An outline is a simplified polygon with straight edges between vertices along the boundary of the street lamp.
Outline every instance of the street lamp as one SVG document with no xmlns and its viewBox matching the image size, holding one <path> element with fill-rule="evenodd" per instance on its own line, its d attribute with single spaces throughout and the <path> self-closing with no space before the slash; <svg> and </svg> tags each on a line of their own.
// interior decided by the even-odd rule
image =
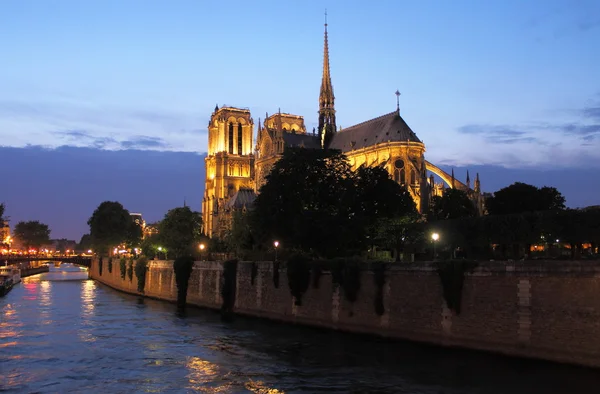
<svg viewBox="0 0 600 394">
<path fill-rule="evenodd" d="M 162 251 L 162 247 L 160 245 L 157 249 L 159 253 L 158 256 L 160 259 L 160 252 Z"/>
<path fill-rule="evenodd" d="M 437 233 L 433 233 L 431 237 L 432 237 L 433 245 L 433 259 L 435 262 L 436 258 L 436 243 L 439 239 L 439 234 Z"/>
<path fill-rule="evenodd" d="M 275 255 L 275 261 L 277 261 L 277 254 L 279 243 L 279 241 L 274 241 Z"/>
<path fill-rule="evenodd" d="M 204 260 L 204 255 L 205 245 L 204 243 L 200 243 L 199 247 L 201 255 L 201 259 Z"/>
</svg>

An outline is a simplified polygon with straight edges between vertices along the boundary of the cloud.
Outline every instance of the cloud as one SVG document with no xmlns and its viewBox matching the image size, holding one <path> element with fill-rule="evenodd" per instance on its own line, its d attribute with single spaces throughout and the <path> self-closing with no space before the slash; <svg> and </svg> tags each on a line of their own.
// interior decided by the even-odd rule
<svg viewBox="0 0 600 394">
<path fill-rule="evenodd" d="M 582 114 L 587 118 L 589 118 L 595 120 L 600 121 L 600 107 L 590 107 L 583 109 Z"/>
<path fill-rule="evenodd" d="M 585 125 L 577 124 L 568 124 L 561 127 L 564 133 L 568 135 L 574 135 L 587 136 L 596 134 L 600 133 L 600 124 Z"/>
<path fill-rule="evenodd" d="M 207 138 L 207 130 L 200 127 L 207 125 L 208 119 L 202 114 L 189 111 L 145 108 L 109 107 L 89 102 L 72 100 L 50 99 L 46 101 L 21 101 L 0 97 L 0 128 L 3 132 L 2 146 L 26 147 L 33 142 L 38 145 L 54 148 L 65 145 L 79 147 L 94 147 L 111 150 L 136 148 L 154 150 L 201 152 L 206 150 Z"/>
<path fill-rule="evenodd" d="M 163 139 L 154 137 L 140 136 L 136 136 L 135 138 L 124 141 L 121 142 L 121 146 L 125 149 L 139 149 L 144 150 L 150 148 L 160 148 L 160 150 L 168 150 L 169 145 Z"/>
<path fill-rule="evenodd" d="M 465 125 L 458 128 L 458 132 L 462 134 L 482 136 L 487 142 L 498 144 L 532 143 L 541 143 L 543 142 L 533 136 L 529 136 L 527 131 L 508 125 L 482 125 L 468 124 L 470 125 Z"/>
</svg>

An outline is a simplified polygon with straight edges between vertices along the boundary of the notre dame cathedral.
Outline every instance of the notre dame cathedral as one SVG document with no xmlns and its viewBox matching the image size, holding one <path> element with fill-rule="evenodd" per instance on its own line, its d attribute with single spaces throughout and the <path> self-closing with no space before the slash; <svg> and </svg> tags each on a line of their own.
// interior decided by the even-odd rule
<svg viewBox="0 0 600 394">
<path fill-rule="evenodd" d="M 325 23 L 323 71 L 319 97 L 319 108 L 318 129 L 308 133 L 302 116 L 279 112 L 271 115 L 266 114 L 264 121 L 258 121 L 256 147 L 253 143 L 254 121 L 248 109 L 223 106 L 214 108 L 208 127 L 208 150 L 205 162 L 206 170 L 205 189 L 202 208 L 205 235 L 222 238 L 231 226 L 233 212 L 250 208 L 273 165 L 280 157 L 286 147 L 302 147 L 312 149 L 340 149 L 347 157 L 353 169 L 363 165 L 385 167 L 395 181 L 405 186 L 412 196 L 420 213 L 426 212 L 431 197 L 442 194 L 444 187 L 455 188 L 466 191 L 481 215 L 483 210 L 483 201 L 478 173 L 472 189 L 468 173 L 465 184 L 454 178 L 454 173 L 448 174 L 425 159 L 425 146 L 400 115 L 399 103 L 394 111 L 338 131 L 336 123 L 335 99 L 330 72 L 327 27 Z M 435 183 L 434 174 L 441 179 L 441 183 Z"/>
</svg>

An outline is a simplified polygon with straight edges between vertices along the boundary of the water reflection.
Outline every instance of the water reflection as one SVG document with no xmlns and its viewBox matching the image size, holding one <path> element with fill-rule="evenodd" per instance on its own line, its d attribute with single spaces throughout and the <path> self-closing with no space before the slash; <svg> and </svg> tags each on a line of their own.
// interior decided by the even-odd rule
<svg viewBox="0 0 600 394">
<path fill-rule="evenodd" d="M 60 272 L 54 271 L 27 279 L 0 301 L 0 390 L 15 392 L 116 392 L 293 393 L 335 392 L 339 393 L 484 394 L 582 393 L 595 392 L 600 383 L 600 372 L 533 361 L 527 361 L 376 339 L 270 323 L 258 320 L 238 318 L 232 323 L 223 323 L 216 313 L 189 308 L 185 318 L 177 317 L 175 305 L 126 295 L 87 279 L 87 273 L 79 270 Z"/>
</svg>

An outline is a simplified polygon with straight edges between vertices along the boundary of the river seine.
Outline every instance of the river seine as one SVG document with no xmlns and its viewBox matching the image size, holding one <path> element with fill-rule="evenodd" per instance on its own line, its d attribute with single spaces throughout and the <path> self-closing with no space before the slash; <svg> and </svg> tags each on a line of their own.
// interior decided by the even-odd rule
<svg viewBox="0 0 600 394">
<path fill-rule="evenodd" d="M 86 278 L 87 272 L 76 267 L 64 265 L 47 273 L 27 278 L 0 301 L 0 391 L 12 393 L 133 393 L 137 392 L 170 393 L 312 393 L 327 392 L 350 393 L 480 394 L 495 393 L 597 393 L 600 389 L 600 371 L 529 360 L 523 360 L 480 353 L 445 349 L 409 343 L 390 342 L 368 337 L 349 335 L 237 317 L 232 323 L 225 323 L 212 311 L 189 309 L 185 317 L 177 316 L 174 305 L 123 294 Z"/>
</svg>

